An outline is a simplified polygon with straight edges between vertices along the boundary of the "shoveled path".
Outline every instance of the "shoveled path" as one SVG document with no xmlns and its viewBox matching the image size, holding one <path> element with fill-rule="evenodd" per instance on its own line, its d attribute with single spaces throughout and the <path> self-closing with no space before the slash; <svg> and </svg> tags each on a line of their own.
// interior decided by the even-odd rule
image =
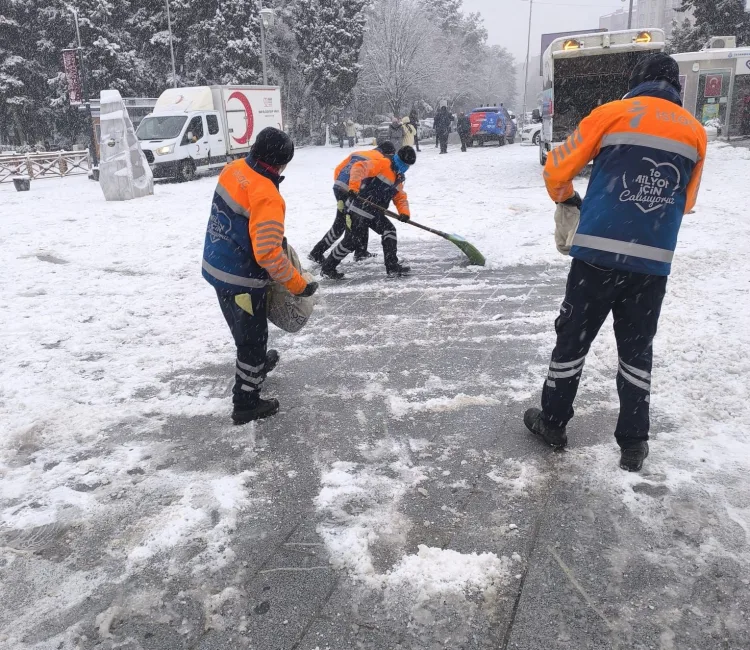
<svg viewBox="0 0 750 650">
<path fill-rule="evenodd" d="M 100 582 L 84 605 L 40 620 L 23 646 L 71 648 L 316 650 L 394 649 L 693 649 L 750 647 L 748 581 L 731 558 L 704 557 L 705 529 L 716 524 L 710 512 L 695 510 L 689 494 L 672 494 L 662 477 L 647 470 L 616 493 L 599 472 L 617 472 L 614 440 L 613 376 L 583 386 L 569 452 L 553 453 L 524 431 L 522 412 L 537 402 L 552 340 L 552 325 L 565 282 L 562 268 L 465 269 L 449 244 L 407 246 L 404 254 L 415 270 L 411 278 L 384 280 L 378 259 L 353 267 L 344 283 L 324 283 L 314 321 L 300 335 L 271 335 L 283 359 L 265 387 L 283 403 L 279 416 L 247 427 L 231 427 L 225 414 L 209 417 L 162 418 L 155 412 L 150 432 L 126 422 L 91 454 L 108 455 L 112 445 L 147 442 L 158 451 L 132 467 L 133 489 L 161 473 L 186 478 L 197 472 L 234 476 L 246 471 L 253 503 L 227 524 L 219 508 L 210 511 L 212 528 L 149 558 L 148 571 L 132 573 L 118 551 L 142 524 L 144 512 L 127 511 L 97 530 L 68 528 L 2 569 L 17 574 L 18 587 L 1 599 L 27 608 L 38 595 L 24 581 L 24 572 L 36 562 L 61 563 L 99 576 Z M 420 591 L 376 589 L 326 544 L 320 528 L 332 524 L 318 506 L 322 479 L 340 461 L 352 462 L 355 476 L 374 475 L 373 492 L 342 502 L 344 521 L 369 523 L 373 570 L 382 576 L 422 545 L 465 553 L 492 553 L 506 561 L 507 575 L 482 592 L 421 598 Z M 190 396 L 227 395 L 232 362 L 163 377 L 167 387 Z M 425 478 L 404 491 L 389 511 L 388 496 L 375 488 L 398 480 L 397 462 L 418 468 Z M 144 495 L 143 511 L 174 503 L 174 496 L 155 493 Z M 386 534 L 389 512 L 400 529 Z M 211 529 L 225 534 L 215 549 Z M 205 567 L 206 549 L 213 551 L 211 567 Z M 655 430 L 669 426 L 657 418 Z"/>
</svg>

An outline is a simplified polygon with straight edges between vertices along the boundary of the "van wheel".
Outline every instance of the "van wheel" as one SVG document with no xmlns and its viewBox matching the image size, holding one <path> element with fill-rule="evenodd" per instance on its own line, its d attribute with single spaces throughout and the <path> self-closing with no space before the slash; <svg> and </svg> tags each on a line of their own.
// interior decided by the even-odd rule
<svg viewBox="0 0 750 650">
<path fill-rule="evenodd" d="M 538 146 L 539 146 L 541 141 L 541 137 L 539 132 L 538 132 L 533 136 L 532 143 L 533 145 Z"/>
<path fill-rule="evenodd" d="M 181 162 L 177 173 L 177 178 L 179 182 L 188 182 L 194 180 L 196 176 L 195 166 L 192 160 L 187 159 Z"/>
</svg>

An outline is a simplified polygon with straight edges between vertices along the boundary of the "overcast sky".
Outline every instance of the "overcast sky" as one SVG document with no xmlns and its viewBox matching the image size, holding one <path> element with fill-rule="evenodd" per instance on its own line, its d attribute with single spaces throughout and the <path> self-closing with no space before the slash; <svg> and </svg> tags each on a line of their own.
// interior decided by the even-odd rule
<svg viewBox="0 0 750 650">
<path fill-rule="evenodd" d="M 582 29 L 597 28 L 599 16 L 610 13 L 621 7 L 627 7 L 627 3 L 620 0 L 534 0 L 531 36 L 531 56 L 539 56 L 540 50 L 541 34 Z M 528 16 L 529 4 L 528 0 L 462 0 L 465 12 L 480 12 L 484 18 L 485 25 L 488 30 L 490 44 L 498 44 L 505 47 L 521 62 L 525 59 L 528 28 Z"/>
</svg>

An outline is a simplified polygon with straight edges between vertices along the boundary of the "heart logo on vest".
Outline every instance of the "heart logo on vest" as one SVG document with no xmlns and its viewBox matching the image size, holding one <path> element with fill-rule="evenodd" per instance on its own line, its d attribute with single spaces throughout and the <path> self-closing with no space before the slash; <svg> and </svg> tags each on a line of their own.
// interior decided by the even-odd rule
<svg viewBox="0 0 750 650">
<path fill-rule="evenodd" d="M 619 200 L 624 203 L 633 202 L 644 214 L 675 204 L 674 196 L 680 188 L 681 175 L 679 169 L 671 163 L 659 163 L 645 156 L 641 161 L 647 164 L 641 166 L 635 173 L 629 172 L 623 173 L 622 179 L 624 190 L 620 195 Z"/>
<path fill-rule="evenodd" d="M 221 240 L 226 241 L 230 241 L 229 233 L 232 228 L 231 220 L 225 213 L 219 210 L 217 206 L 213 203 L 207 231 L 211 243 L 216 243 Z"/>
</svg>

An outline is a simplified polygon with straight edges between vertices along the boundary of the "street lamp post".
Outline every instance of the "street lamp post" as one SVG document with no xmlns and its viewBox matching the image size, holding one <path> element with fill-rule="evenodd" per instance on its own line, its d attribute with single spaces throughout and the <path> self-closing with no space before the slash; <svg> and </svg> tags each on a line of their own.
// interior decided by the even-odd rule
<svg viewBox="0 0 750 650">
<path fill-rule="evenodd" d="M 81 88 L 83 96 L 83 101 L 88 113 L 90 129 L 91 147 L 90 153 L 93 167 L 97 168 L 99 163 L 96 145 L 96 134 L 86 80 L 86 71 L 77 10 L 72 7 L 68 7 L 74 17 L 79 56 L 79 62 L 81 74 Z"/>
<path fill-rule="evenodd" d="M 632 29 L 632 22 L 633 14 L 634 0 L 629 0 L 629 4 L 628 25 L 628 29 Z"/>
<path fill-rule="evenodd" d="M 267 71 L 266 42 L 265 44 L 266 29 L 273 27 L 274 23 L 274 13 L 273 9 L 267 8 L 263 8 L 263 4 L 262 0 L 259 0 L 260 26 L 261 43 L 262 65 L 263 84 L 268 85 Z"/>
<path fill-rule="evenodd" d="M 529 12 L 527 43 L 527 48 L 525 68 L 523 107 L 523 114 L 522 124 L 525 124 L 527 109 L 527 102 L 528 80 L 529 72 L 530 50 L 530 45 L 532 21 L 533 4 L 533 0 L 529 0 L 530 7 Z"/>
<path fill-rule="evenodd" d="M 169 0 L 165 0 L 167 15 L 170 48 L 172 71 L 172 77 L 173 87 L 176 88 L 177 86 L 176 70 L 173 42 L 173 36 L 171 22 L 171 17 L 169 4 Z"/>
</svg>

